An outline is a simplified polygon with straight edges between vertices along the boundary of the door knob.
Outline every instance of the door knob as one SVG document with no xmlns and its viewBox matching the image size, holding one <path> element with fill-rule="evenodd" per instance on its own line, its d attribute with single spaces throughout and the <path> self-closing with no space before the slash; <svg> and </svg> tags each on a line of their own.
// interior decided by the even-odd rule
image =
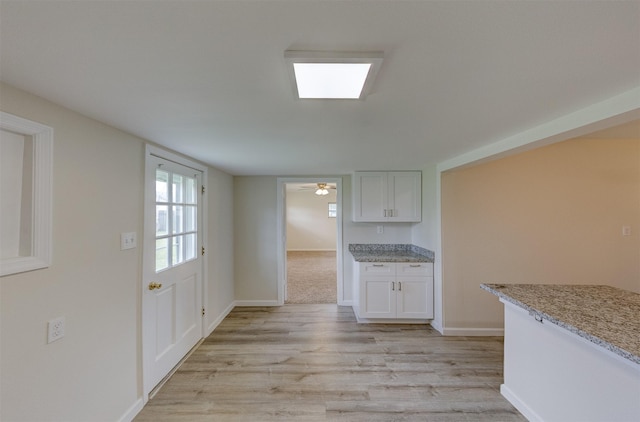
<svg viewBox="0 0 640 422">
<path fill-rule="evenodd" d="M 161 283 L 151 282 L 148 286 L 149 290 L 159 289 L 163 286 L 162 285 Z"/>
</svg>

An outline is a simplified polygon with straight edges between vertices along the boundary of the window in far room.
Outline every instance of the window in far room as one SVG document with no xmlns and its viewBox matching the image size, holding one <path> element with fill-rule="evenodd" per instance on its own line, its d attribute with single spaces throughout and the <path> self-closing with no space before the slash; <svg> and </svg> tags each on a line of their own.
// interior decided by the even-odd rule
<svg viewBox="0 0 640 422">
<path fill-rule="evenodd" d="M 332 202 L 328 203 L 328 217 L 331 218 L 336 218 L 337 216 L 337 207 L 335 202 Z"/>
</svg>

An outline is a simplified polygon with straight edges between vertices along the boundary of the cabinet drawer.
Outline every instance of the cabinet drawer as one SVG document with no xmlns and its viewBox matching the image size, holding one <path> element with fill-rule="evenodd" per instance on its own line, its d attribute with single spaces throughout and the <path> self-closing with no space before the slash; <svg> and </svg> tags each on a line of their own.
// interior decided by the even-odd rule
<svg viewBox="0 0 640 422">
<path fill-rule="evenodd" d="M 412 275 L 421 276 L 433 276 L 433 264 L 424 262 L 417 262 L 413 263 L 403 263 L 397 264 L 397 276 L 408 276 Z"/>
<path fill-rule="evenodd" d="M 371 262 L 369 263 L 361 263 L 361 273 L 364 275 L 395 275 L 396 271 L 395 263 L 375 263 Z"/>
</svg>

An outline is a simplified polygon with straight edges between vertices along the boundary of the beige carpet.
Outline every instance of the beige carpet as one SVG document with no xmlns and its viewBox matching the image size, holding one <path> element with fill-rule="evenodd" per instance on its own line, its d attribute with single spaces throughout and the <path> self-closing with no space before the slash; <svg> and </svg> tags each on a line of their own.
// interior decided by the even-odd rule
<svg viewBox="0 0 640 422">
<path fill-rule="evenodd" d="M 337 303 L 337 294 L 336 253 L 333 251 L 328 252 L 302 251 L 287 251 L 287 298 L 286 303 L 301 304 L 324 303 Z"/>
</svg>

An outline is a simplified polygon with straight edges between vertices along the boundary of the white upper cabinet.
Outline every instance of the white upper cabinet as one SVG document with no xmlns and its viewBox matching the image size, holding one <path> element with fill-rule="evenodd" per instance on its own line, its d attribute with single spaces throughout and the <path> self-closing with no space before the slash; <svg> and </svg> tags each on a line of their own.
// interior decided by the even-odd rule
<svg viewBox="0 0 640 422">
<path fill-rule="evenodd" d="M 421 222 L 421 172 L 417 171 L 383 172 L 368 172 L 355 172 L 353 179 L 353 221 L 358 222 Z"/>
</svg>

